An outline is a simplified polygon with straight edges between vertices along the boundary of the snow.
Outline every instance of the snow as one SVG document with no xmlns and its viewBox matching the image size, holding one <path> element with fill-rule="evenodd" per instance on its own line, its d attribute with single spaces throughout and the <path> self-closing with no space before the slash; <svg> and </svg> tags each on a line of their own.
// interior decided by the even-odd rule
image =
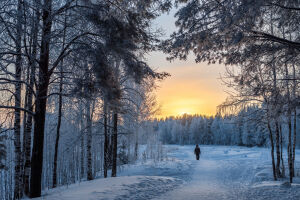
<svg viewBox="0 0 300 200">
<path fill-rule="evenodd" d="M 68 188 L 64 187 L 56 189 L 49 191 L 49 194 L 44 196 L 38 199 L 57 200 L 77 200 L 75 199 L 82 200 L 105 199 L 128 199 L 135 196 L 135 199 L 146 199 L 154 195 L 146 191 L 156 190 L 160 192 L 164 192 L 174 185 L 175 179 L 170 177 L 146 176 L 124 176 L 122 177 L 111 178 L 103 179 L 99 179 L 87 182 L 82 183 L 79 185 L 73 185 Z M 155 188 L 160 184 L 161 188 Z"/>
<path fill-rule="evenodd" d="M 164 161 L 158 162 L 149 161 L 145 162 L 140 161 L 133 165 L 128 165 L 119 169 L 119 177 L 103 179 L 103 178 L 66 187 L 61 187 L 53 190 L 45 191 L 43 197 L 38 199 L 56 200 L 75 199 L 129 199 L 140 200 L 144 199 L 167 200 L 171 199 L 198 200 L 232 200 L 236 199 L 243 200 L 253 199 L 258 200 L 268 199 L 272 200 L 293 199 L 300 199 L 300 182 L 299 178 L 295 178 L 295 182 L 289 187 L 286 186 L 287 179 L 283 179 L 279 181 L 273 181 L 272 176 L 270 154 L 269 149 L 263 148 L 256 148 L 224 146 L 201 146 L 202 155 L 199 161 L 195 160 L 193 152 L 194 146 L 186 146 L 168 145 L 166 147 L 168 151 L 168 157 Z"/>
</svg>

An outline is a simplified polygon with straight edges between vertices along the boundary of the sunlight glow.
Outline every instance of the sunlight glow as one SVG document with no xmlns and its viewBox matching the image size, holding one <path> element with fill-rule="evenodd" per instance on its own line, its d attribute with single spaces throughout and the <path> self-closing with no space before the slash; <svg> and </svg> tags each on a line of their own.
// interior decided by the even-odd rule
<svg viewBox="0 0 300 200">
<path fill-rule="evenodd" d="M 191 113 L 186 111 L 181 111 L 177 114 L 180 115 L 181 116 L 182 115 L 186 115 L 184 114 L 191 115 Z"/>
<path fill-rule="evenodd" d="M 161 106 L 161 113 L 157 117 L 159 118 L 169 116 L 177 116 L 185 113 L 190 114 L 216 115 L 216 107 L 225 101 L 226 97 L 225 88 L 218 79 L 224 68 L 223 66 L 213 65 L 209 66 L 204 63 L 198 64 L 192 63 L 182 63 L 183 66 L 176 66 L 168 67 L 161 69 L 171 73 L 171 77 L 168 78 L 160 83 L 160 87 L 156 93 L 158 101 Z M 176 64 L 180 64 L 177 61 Z"/>
</svg>

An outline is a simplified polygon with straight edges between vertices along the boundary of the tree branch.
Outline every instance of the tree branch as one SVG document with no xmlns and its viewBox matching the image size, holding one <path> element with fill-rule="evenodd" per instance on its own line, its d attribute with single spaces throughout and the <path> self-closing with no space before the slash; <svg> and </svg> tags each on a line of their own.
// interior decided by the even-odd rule
<svg viewBox="0 0 300 200">
<path fill-rule="evenodd" d="M 28 113 L 32 115 L 35 115 L 35 113 L 31 111 L 24 108 L 12 106 L 6 106 L 0 105 L 0 109 L 9 109 L 20 110 Z"/>
</svg>

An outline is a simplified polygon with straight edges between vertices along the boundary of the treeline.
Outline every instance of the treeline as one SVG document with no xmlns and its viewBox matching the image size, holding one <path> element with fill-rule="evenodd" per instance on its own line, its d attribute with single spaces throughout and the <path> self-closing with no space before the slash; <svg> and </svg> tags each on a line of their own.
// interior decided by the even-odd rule
<svg viewBox="0 0 300 200">
<path fill-rule="evenodd" d="M 154 128 L 163 144 L 178 144 L 185 145 L 189 144 L 194 145 L 194 144 L 213 145 L 234 145 L 252 147 L 256 146 L 261 147 L 270 147 L 269 134 L 267 125 L 259 108 L 252 107 L 242 111 L 237 115 L 232 115 L 223 117 L 219 116 L 189 115 L 185 114 L 181 116 L 173 117 L 168 117 L 164 119 L 159 119 L 149 122 L 156 128 Z M 288 128 L 286 125 L 280 127 L 282 138 L 282 143 L 285 149 L 288 144 Z M 300 139 L 298 139 L 295 146 L 300 147 Z M 272 131 L 275 131 L 275 124 L 272 124 Z M 298 117 L 296 122 L 300 123 L 300 117 Z M 300 128 L 296 130 L 299 132 Z"/>
<path fill-rule="evenodd" d="M 155 86 L 155 81 L 163 79 L 169 74 L 155 72 L 143 59 L 144 54 L 156 48 L 159 33 L 151 28 L 151 23 L 160 13 L 169 9 L 170 5 L 169 1 L 153 0 L 149 1 L 63 0 L 0 0 L 0 7 L 0 132 L 0 191 L 2 199 L 19 199 L 25 196 L 32 197 L 40 197 L 43 189 L 51 188 L 84 180 L 90 180 L 99 175 L 108 177 L 108 170 L 111 170 L 111 176 L 117 176 L 117 165 L 133 160 L 137 157 L 138 145 L 138 131 L 143 121 L 155 112 L 155 100 L 151 94 Z"/>
</svg>

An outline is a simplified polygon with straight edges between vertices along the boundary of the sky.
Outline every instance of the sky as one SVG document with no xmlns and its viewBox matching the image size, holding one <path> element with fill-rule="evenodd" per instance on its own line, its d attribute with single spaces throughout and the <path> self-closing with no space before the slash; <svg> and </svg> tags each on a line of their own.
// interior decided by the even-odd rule
<svg viewBox="0 0 300 200">
<path fill-rule="evenodd" d="M 183 113 L 192 114 L 216 115 L 216 107 L 220 104 L 225 101 L 226 98 L 225 87 L 220 79 L 225 70 L 225 65 L 209 65 L 206 63 L 195 63 L 192 55 L 185 61 L 177 60 L 170 62 L 166 60 L 167 55 L 161 52 L 151 52 L 146 58 L 150 66 L 160 72 L 164 71 L 170 73 L 172 77 L 169 77 L 165 80 L 159 83 L 159 87 L 156 92 L 158 102 L 161 107 L 161 110 L 157 117 L 175 116 L 185 114 Z M 174 15 L 177 9 L 172 9 L 169 14 L 165 14 L 156 19 L 153 25 L 156 28 L 162 28 L 165 34 L 164 38 L 167 38 L 170 34 L 176 30 Z"/>
</svg>

